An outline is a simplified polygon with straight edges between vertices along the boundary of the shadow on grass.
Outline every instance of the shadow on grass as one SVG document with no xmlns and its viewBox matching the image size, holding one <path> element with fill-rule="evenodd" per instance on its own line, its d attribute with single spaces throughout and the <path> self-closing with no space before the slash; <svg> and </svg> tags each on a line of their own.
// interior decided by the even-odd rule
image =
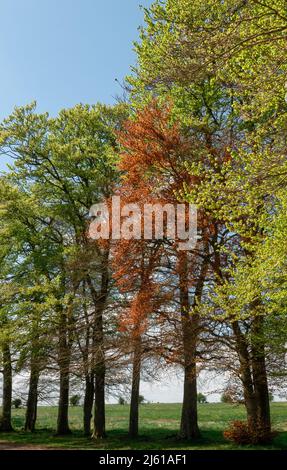
<svg viewBox="0 0 287 470">
<path fill-rule="evenodd" d="M 11 433 L 0 433 L 0 442 L 6 442 L 30 446 L 43 446 L 48 448 L 88 450 L 130 450 L 158 450 L 162 449 L 171 450 L 239 450 L 247 450 L 264 449 L 268 450 L 277 449 L 287 449 L 287 432 L 279 432 L 271 445 L 267 446 L 237 446 L 225 441 L 221 430 L 210 430 L 202 431 L 201 438 L 190 442 L 177 439 L 177 430 L 156 429 L 144 430 L 138 438 L 134 440 L 130 439 L 128 435 L 121 430 L 111 430 L 106 439 L 95 441 L 85 437 L 81 431 L 73 431 L 72 435 L 62 436 L 54 436 L 54 429 L 38 429 L 33 433 L 29 433 L 22 431 Z"/>
</svg>

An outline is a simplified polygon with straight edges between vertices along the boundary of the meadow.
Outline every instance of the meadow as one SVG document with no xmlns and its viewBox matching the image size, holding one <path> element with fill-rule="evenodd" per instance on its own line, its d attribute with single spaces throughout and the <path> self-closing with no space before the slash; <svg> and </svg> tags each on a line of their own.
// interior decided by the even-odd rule
<svg viewBox="0 0 287 470">
<path fill-rule="evenodd" d="M 143 404 L 140 408 L 140 437 L 135 440 L 130 440 L 127 434 L 129 413 L 129 407 L 125 405 L 107 405 L 107 424 L 108 438 L 96 442 L 83 436 L 82 429 L 82 410 L 80 406 L 70 408 L 70 423 L 72 434 L 66 437 L 55 436 L 57 413 L 57 408 L 40 406 L 38 411 L 37 430 L 33 433 L 25 433 L 23 429 L 24 423 L 25 409 L 13 409 L 13 425 L 16 432 L 0 434 L 0 448 L 5 449 L 5 445 L 31 448 L 66 449 L 76 449 L 89 450 L 106 449 L 125 450 L 132 449 L 155 450 L 166 449 L 223 450 L 280 449 L 287 449 L 287 403 L 271 403 L 272 426 L 278 432 L 271 446 L 237 446 L 226 441 L 223 436 L 223 432 L 233 420 L 245 420 L 245 411 L 243 405 L 237 405 L 216 403 L 199 405 L 199 422 L 202 433 L 201 439 L 191 443 L 179 441 L 176 436 L 179 425 L 181 408 L 181 404 Z"/>
</svg>

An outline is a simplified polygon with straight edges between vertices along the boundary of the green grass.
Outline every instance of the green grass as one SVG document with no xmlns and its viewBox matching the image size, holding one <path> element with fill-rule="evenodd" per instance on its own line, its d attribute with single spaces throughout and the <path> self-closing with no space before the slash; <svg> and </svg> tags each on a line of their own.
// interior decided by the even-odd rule
<svg viewBox="0 0 287 470">
<path fill-rule="evenodd" d="M 107 422 L 108 438 L 97 442 L 85 438 L 82 433 L 82 411 L 81 407 L 70 408 L 70 423 L 73 434 L 67 437 L 54 437 L 57 413 L 57 407 L 39 407 L 37 426 L 37 431 L 32 434 L 23 432 L 25 409 L 13 410 L 13 426 L 17 432 L 6 434 L 0 434 L 0 443 L 4 441 L 24 445 L 39 445 L 54 448 L 85 449 L 158 449 L 201 449 L 218 449 L 222 450 L 235 449 L 287 449 L 287 403 L 272 403 L 272 419 L 273 427 L 278 433 L 271 446 L 247 446 L 241 447 L 230 444 L 223 438 L 223 430 L 227 428 L 230 421 L 237 419 L 246 419 L 243 405 L 233 405 L 221 404 L 207 404 L 199 405 L 199 422 L 202 433 L 202 439 L 192 443 L 179 442 L 176 437 L 179 425 L 181 406 L 177 404 L 151 404 L 141 405 L 140 412 L 140 437 L 134 441 L 130 440 L 127 435 L 129 408 L 125 405 L 107 405 Z"/>
</svg>

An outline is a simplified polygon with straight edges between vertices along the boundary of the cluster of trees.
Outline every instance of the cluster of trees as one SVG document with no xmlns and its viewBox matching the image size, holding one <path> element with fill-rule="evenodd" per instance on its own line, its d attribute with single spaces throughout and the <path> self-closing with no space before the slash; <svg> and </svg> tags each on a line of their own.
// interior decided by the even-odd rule
<svg viewBox="0 0 287 470">
<path fill-rule="evenodd" d="M 3 386 L 3 408 L 0 430 L 11 431 L 12 378 L 21 372 L 29 376 L 25 430 L 35 430 L 38 398 L 46 395 L 41 388 L 41 378 L 58 384 L 59 400 L 57 433 L 69 434 L 68 408 L 71 383 L 84 387 L 84 432 L 91 435 L 91 416 L 93 411 L 93 437 L 105 437 L 105 391 L 131 383 L 130 436 L 137 437 L 141 375 L 172 367 L 181 367 L 184 373 L 182 414 L 179 436 L 184 439 L 197 438 L 200 434 L 197 416 L 197 375 L 206 368 L 231 377 L 241 386 L 250 431 L 260 428 L 260 440 L 268 440 L 271 435 L 269 398 L 270 388 L 285 387 L 286 369 L 285 359 L 287 335 L 286 310 L 286 275 L 287 247 L 285 239 L 287 199 L 285 177 L 287 173 L 286 144 L 287 105 L 286 101 L 287 63 L 286 57 L 287 3 L 283 0 L 166 0 L 157 2 L 145 12 L 145 24 L 137 47 L 138 66 L 127 80 L 129 102 L 112 107 L 79 105 L 52 119 L 46 114 L 37 114 L 35 104 L 17 109 L 0 126 L 0 152 L 14 160 L 9 172 L 1 176 L 0 260 L 1 266 L 0 309 Z M 94 240 L 89 237 L 89 210 L 94 203 L 110 202 L 112 195 L 119 195 L 123 204 L 152 204 L 195 204 L 198 209 L 198 238 L 194 249 L 180 250 L 178 238 L 114 240 Z"/>
</svg>

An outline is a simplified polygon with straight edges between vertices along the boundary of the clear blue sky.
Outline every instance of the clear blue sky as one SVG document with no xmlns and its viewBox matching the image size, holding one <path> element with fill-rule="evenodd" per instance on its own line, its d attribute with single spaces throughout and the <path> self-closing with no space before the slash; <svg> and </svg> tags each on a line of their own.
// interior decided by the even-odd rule
<svg viewBox="0 0 287 470">
<path fill-rule="evenodd" d="M 8 115 L 15 105 L 23 105 L 37 99 L 39 111 L 48 111 L 54 115 L 60 108 L 72 106 L 79 102 L 92 103 L 99 101 L 111 103 L 116 95 L 121 93 L 120 87 L 115 81 L 116 77 L 121 81 L 129 71 L 129 67 L 136 61 L 132 42 L 138 38 L 138 26 L 143 23 L 143 14 L 138 5 L 149 6 L 152 0 L 0 0 L 1 25 L 0 32 L 0 119 Z"/>
</svg>

